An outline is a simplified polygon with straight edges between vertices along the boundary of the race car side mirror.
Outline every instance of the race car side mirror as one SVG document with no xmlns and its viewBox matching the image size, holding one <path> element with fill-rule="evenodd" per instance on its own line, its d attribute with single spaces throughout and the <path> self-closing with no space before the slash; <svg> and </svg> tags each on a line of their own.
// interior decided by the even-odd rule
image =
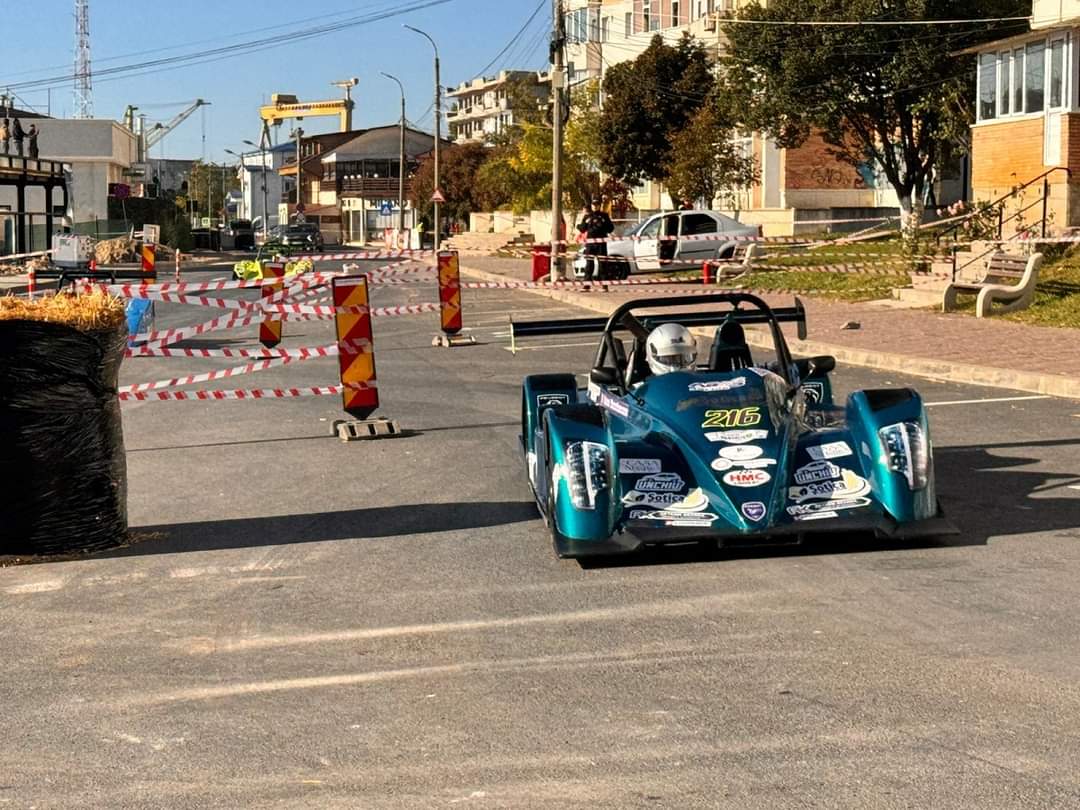
<svg viewBox="0 0 1080 810">
<path fill-rule="evenodd" d="M 598 385 L 609 386 L 613 386 L 617 384 L 618 380 L 618 373 L 616 369 L 608 367 L 595 367 L 590 372 L 590 382 Z"/>
</svg>

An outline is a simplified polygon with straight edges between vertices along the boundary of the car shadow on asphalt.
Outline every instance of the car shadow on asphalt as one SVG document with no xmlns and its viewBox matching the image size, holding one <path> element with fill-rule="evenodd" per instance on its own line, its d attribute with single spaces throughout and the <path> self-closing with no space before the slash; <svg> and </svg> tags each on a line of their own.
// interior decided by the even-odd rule
<svg viewBox="0 0 1080 810">
<path fill-rule="evenodd" d="M 976 447 L 935 447 L 935 472 L 937 492 L 947 519 L 960 531 L 958 535 L 909 539 L 879 538 L 864 532 L 807 537 L 801 544 L 717 548 L 711 543 L 648 547 L 643 552 L 622 556 L 581 560 L 582 568 L 595 568 L 685 564 L 731 560 L 951 548 L 965 546 L 985 546 L 992 539 L 1043 532 L 1073 531 L 1080 540 L 1080 495 L 1064 491 L 1071 486 L 1080 486 L 1080 473 L 1059 473 L 1026 467 L 1045 464 L 1044 460 L 1022 451 L 1038 448 L 1066 448 L 1080 444 L 1080 439 L 993 444 Z"/>
<path fill-rule="evenodd" d="M 531 501 L 406 504 L 332 512 L 233 519 L 131 527 L 131 544 L 92 555 L 98 558 L 178 553 L 340 540 L 362 540 L 496 527 L 535 520 L 537 516 L 536 504 Z"/>
</svg>

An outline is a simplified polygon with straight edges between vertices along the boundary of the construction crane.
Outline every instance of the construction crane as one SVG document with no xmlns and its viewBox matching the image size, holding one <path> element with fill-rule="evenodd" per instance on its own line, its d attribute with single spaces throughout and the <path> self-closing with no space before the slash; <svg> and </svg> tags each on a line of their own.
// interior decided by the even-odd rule
<svg viewBox="0 0 1080 810">
<path fill-rule="evenodd" d="M 151 130 L 149 134 L 144 133 L 145 139 L 145 149 L 148 150 L 162 140 L 169 132 L 180 124 L 193 114 L 196 110 L 203 106 L 209 105 L 211 103 L 197 98 L 193 103 L 178 114 L 166 124 L 158 124 Z"/>
<path fill-rule="evenodd" d="M 354 103 L 351 97 L 351 91 L 359 82 L 358 77 L 331 83 L 345 91 L 345 98 L 341 99 L 309 102 L 302 102 L 293 94 L 274 94 L 271 98 L 271 104 L 260 107 L 260 117 L 263 123 L 264 148 L 269 148 L 269 124 L 278 125 L 287 118 L 300 120 L 306 117 L 339 116 L 339 132 L 346 132 L 352 130 L 352 114 Z"/>
</svg>

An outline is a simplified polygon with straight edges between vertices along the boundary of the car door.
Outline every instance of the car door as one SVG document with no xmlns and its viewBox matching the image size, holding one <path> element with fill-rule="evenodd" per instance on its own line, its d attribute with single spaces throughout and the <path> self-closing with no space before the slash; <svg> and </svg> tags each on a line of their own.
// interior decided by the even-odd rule
<svg viewBox="0 0 1080 810">
<path fill-rule="evenodd" d="M 681 214 L 679 238 L 676 259 L 682 263 L 697 263 L 716 258 L 719 235 L 718 220 L 708 213 L 692 211 Z"/>
<path fill-rule="evenodd" d="M 658 251 L 660 229 L 663 222 L 663 215 L 655 215 L 645 223 L 638 233 L 634 246 L 635 262 L 638 270 L 657 270 L 660 266 Z"/>
</svg>

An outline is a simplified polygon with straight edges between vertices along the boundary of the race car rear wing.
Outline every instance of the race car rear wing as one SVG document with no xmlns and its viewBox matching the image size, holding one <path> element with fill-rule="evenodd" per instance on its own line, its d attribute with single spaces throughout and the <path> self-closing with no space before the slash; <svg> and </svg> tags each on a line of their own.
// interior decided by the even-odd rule
<svg viewBox="0 0 1080 810">
<path fill-rule="evenodd" d="M 793 307 L 771 308 L 759 297 L 746 293 L 729 293 L 725 292 L 691 296 L 639 299 L 621 305 L 607 318 L 558 319 L 539 321 L 514 322 L 512 318 L 510 323 L 511 351 L 516 347 L 516 338 L 568 334 L 597 333 L 625 328 L 635 332 L 634 326 L 638 324 L 647 332 L 661 323 L 676 323 L 687 327 L 718 325 L 731 320 L 744 324 L 796 323 L 800 340 L 806 340 L 806 314 L 801 300 L 796 298 Z M 632 310 L 674 306 L 690 306 L 726 303 L 735 305 L 730 309 L 709 312 L 651 313 L 634 317 L 632 321 L 625 318 Z M 738 304 L 751 304 L 755 309 L 739 309 Z"/>
</svg>

